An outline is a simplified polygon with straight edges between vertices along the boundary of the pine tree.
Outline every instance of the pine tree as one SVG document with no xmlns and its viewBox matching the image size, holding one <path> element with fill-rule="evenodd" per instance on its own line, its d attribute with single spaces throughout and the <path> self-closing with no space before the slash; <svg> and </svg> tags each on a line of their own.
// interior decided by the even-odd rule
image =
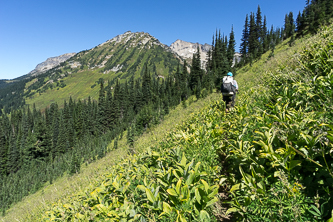
<svg viewBox="0 0 333 222">
<path fill-rule="evenodd" d="M 257 35 L 257 30 L 255 21 L 255 17 L 253 13 L 252 12 L 250 16 L 249 29 L 249 34 L 248 49 L 249 57 L 251 57 L 250 61 L 251 60 L 257 56 L 257 52 L 258 48 L 257 47 L 258 45 L 257 40 L 258 42 Z"/>
<path fill-rule="evenodd" d="M 248 13 L 246 16 L 245 23 L 243 31 L 242 36 L 240 47 L 240 51 L 243 63 L 246 63 L 247 61 L 248 48 L 249 40 L 249 28 Z"/>
<path fill-rule="evenodd" d="M 85 125 L 84 112 L 84 106 L 80 99 L 76 105 L 75 112 L 75 117 L 74 121 L 75 127 L 76 136 L 78 139 L 82 139 L 85 134 L 86 129 Z"/>
<path fill-rule="evenodd" d="M 183 66 L 183 69 L 181 73 L 180 82 L 181 96 L 182 100 L 184 100 L 188 98 L 188 76 L 189 76 L 187 68 L 187 63 L 185 59 Z M 163 87 L 163 84 L 162 85 Z"/>
<path fill-rule="evenodd" d="M 262 18 L 260 6 L 258 4 L 258 7 L 256 15 L 256 40 L 257 54 L 256 58 L 261 57 L 261 56 L 263 53 L 263 29 Z"/>
<path fill-rule="evenodd" d="M 127 134 L 127 142 L 129 145 L 130 149 L 130 153 L 132 153 L 133 155 L 134 151 L 134 140 L 135 124 L 131 124 L 131 125 L 132 126 L 128 127 Z"/>
<path fill-rule="evenodd" d="M 201 98 L 201 82 L 199 78 L 196 88 L 196 97 L 197 99 Z"/>
<path fill-rule="evenodd" d="M 229 63 L 230 68 L 231 67 L 233 66 L 233 62 L 235 53 L 235 46 L 236 44 L 234 34 L 233 27 L 232 25 L 232 29 L 230 34 L 228 46 L 227 51 L 227 59 Z"/>
<path fill-rule="evenodd" d="M 19 157 L 19 150 L 17 147 L 15 134 L 13 132 L 12 135 L 9 141 L 8 151 L 7 156 L 8 157 L 7 162 L 7 172 L 12 174 L 16 172 L 18 170 L 18 166 L 17 165 L 20 158 Z"/>
<path fill-rule="evenodd" d="M 294 44 L 295 38 L 295 25 L 293 16 L 293 12 L 290 12 L 288 16 L 289 25 L 289 29 L 287 34 L 288 36 L 289 37 L 290 37 L 289 45 L 292 46 Z"/>
<path fill-rule="evenodd" d="M 135 97 L 136 95 L 135 100 L 134 108 L 136 115 L 140 111 L 144 104 L 142 92 L 140 80 L 138 78 L 135 82 Z"/>
<path fill-rule="evenodd" d="M 7 155 L 7 148 L 8 150 L 6 143 L 6 139 L 5 135 L 3 131 L 2 123 L 0 126 L 0 177 L 6 175 L 6 171 Z M 1 120 L 0 118 L 0 122 L 1 124 Z"/>
<path fill-rule="evenodd" d="M 105 113 L 107 124 L 108 129 L 110 129 L 114 128 L 114 121 L 115 123 L 113 108 L 114 103 L 113 102 L 113 97 L 111 92 L 111 88 L 109 87 L 107 88 L 106 103 L 106 108 Z"/>
<path fill-rule="evenodd" d="M 150 72 L 148 70 L 148 66 L 146 62 L 144 73 L 142 79 L 142 88 L 143 100 L 144 104 L 148 104 L 151 100 L 151 81 Z"/>
<path fill-rule="evenodd" d="M 117 79 L 116 82 L 114 89 L 113 97 L 114 103 L 113 107 L 115 116 L 115 124 L 117 124 L 119 123 L 122 116 L 121 109 L 121 96 L 122 98 L 121 91 L 121 87 L 119 81 L 119 79 Z"/>
<path fill-rule="evenodd" d="M 106 132 L 106 128 L 107 124 L 105 112 L 106 108 L 105 97 L 105 92 L 103 80 L 102 82 L 101 80 L 100 87 L 98 102 L 98 122 L 101 133 L 105 133 Z"/>
<path fill-rule="evenodd" d="M 263 47 L 263 53 L 267 52 L 269 49 L 269 44 L 270 40 L 268 35 L 267 24 L 266 16 L 264 16 L 263 28 L 262 31 Z"/>
<path fill-rule="evenodd" d="M 203 73 L 201 67 L 200 50 L 198 46 L 197 48 L 197 52 L 193 54 L 192 61 L 191 71 L 190 76 L 190 82 L 189 82 L 191 90 L 194 90 L 197 86 L 200 79 L 201 82 Z"/>
<path fill-rule="evenodd" d="M 70 169 L 69 170 L 70 174 L 74 174 L 79 172 L 80 168 L 80 162 L 78 158 L 77 152 L 73 151 L 75 152 L 72 152 L 71 159 Z"/>
<path fill-rule="evenodd" d="M 64 121 L 63 115 L 61 115 L 59 125 L 59 136 L 57 141 L 56 155 L 57 156 L 61 154 L 61 153 L 65 153 L 69 147 L 67 130 L 66 129 L 66 125 Z"/>
</svg>

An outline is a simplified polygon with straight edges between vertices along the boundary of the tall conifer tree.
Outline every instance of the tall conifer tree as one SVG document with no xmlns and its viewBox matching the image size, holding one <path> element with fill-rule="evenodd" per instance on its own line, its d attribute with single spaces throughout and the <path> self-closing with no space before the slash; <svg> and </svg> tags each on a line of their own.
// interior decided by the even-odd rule
<svg viewBox="0 0 333 222">
<path fill-rule="evenodd" d="M 227 51 L 227 59 L 229 63 L 230 68 L 232 66 L 235 53 L 235 46 L 236 44 L 234 35 L 233 26 L 230 34 L 228 46 Z"/>
<path fill-rule="evenodd" d="M 246 63 L 247 61 L 248 54 L 249 36 L 249 28 L 248 13 L 246 16 L 245 23 L 243 31 L 242 36 L 240 47 L 241 58 L 242 58 L 243 63 Z"/>
</svg>

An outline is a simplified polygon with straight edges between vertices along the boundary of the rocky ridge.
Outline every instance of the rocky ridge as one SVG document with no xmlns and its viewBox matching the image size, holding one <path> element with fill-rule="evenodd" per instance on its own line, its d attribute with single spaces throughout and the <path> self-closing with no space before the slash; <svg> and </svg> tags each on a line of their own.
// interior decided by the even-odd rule
<svg viewBox="0 0 333 222">
<path fill-rule="evenodd" d="M 200 52 L 200 56 L 202 64 L 203 68 L 204 66 L 204 65 L 207 61 L 207 53 L 212 47 L 212 46 L 206 43 L 204 45 L 197 43 L 193 43 L 180 40 L 179 39 L 170 45 L 170 49 L 186 60 L 191 61 L 193 54 L 197 52 L 197 48 L 199 47 Z"/>
<path fill-rule="evenodd" d="M 58 56 L 49 58 L 45 61 L 37 65 L 35 69 L 28 73 L 28 75 L 35 76 L 47 71 L 57 66 L 61 63 L 67 60 L 76 54 L 77 53 L 68 53 Z"/>
<path fill-rule="evenodd" d="M 203 45 L 198 43 L 194 43 L 188 42 L 181 40 L 177 39 L 174 43 L 173 42 L 170 46 L 171 49 L 179 55 L 185 58 L 192 58 L 193 54 L 197 52 L 197 48 L 199 47 L 200 52 L 200 56 L 202 59 L 203 60 L 207 60 L 207 53 L 212 47 L 211 45 L 207 44 L 207 43 Z"/>
<path fill-rule="evenodd" d="M 170 48 L 166 45 L 159 42 L 159 40 L 152 36 L 148 33 L 142 32 L 134 32 L 128 31 L 123 34 L 118 35 L 115 37 L 97 46 L 98 47 L 104 46 L 105 44 L 109 44 L 114 42 L 116 44 L 124 44 L 130 41 L 130 44 L 129 46 L 132 47 L 140 46 L 143 47 L 151 47 L 154 43 L 154 45 L 158 45 L 165 49 L 170 51 Z M 129 40 L 133 40 L 135 41 L 131 41 Z"/>
</svg>

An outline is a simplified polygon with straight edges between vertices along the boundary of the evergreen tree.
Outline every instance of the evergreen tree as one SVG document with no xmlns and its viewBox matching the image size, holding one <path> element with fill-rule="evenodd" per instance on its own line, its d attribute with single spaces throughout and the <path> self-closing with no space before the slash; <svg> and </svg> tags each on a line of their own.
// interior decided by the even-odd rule
<svg viewBox="0 0 333 222">
<path fill-rule="evenodd" d="M 121 91 L 121 87 L 119 81 L 119 79 L 117 79 L 116 82 L 114 89 L 114 93 L 113 97 L 114 103 L 113 107 L 114 111 L 115 119 L 115 124 L 118 124 L 120 121 L 121 116 L 122 118 L 121 107 L 121 96 L 122 98 Z"/>
<path fill-rule="evenodd" d="M 15 135 L 13 132 L 12 136 L 9 141 L 8 151 L 7 156 L 8 156 L 7 163 L 7 172 L 11 174 L 15 173 L 18 169 L 18 165 L 17 164 L 20 158 L 19 157 L 19 150 L 17 147 Z"/>
<path fill-rule="evenodd" d="M 7 150 L 6 139 L 5 135 L 3 131 L 2 123 L 0 126 L 0 177 L 6 175 L 7 169 L 6 171 L 7 155 Z M 0 118 L 0 124 L 1 122 L 2 118 L 1 120 Z"/>
<path fill-rule="evenodd" d="M 199 80 L 201 81 L 202 79 L 202 75 L 203 75 L 201 67 L 200 50 L 198 46 L 197 48 L 197 52 L 193 54 L 192 61 L 191 71 L 190 76 L 190 80 L 189 84 L 192 91 L 193 90 L 197 87 Z"/>
<path fill-rule="evenodd" d="M 267 52 L 269 49 L 269 44 L 270 40 L 268 35 L 267 24 L 266 16 L 264 16 L 264 19 L 262 31 L 262 35 L 263 49 L 263 53 Z"/>
<path fill-rule="evenodd" d="M 133 155 L 134 151 L 134 140 L 135 128 L 135 124 L 130 124 L 132 125 L 128 128 L 127 133 L 127 144 L 128 142 L 130 149 L 130 151 Z"/>
<path fill-rule="evenodd" d="M 148 104 L 151 100 L 151 81 L 150 72 L 148 70 L 148 66 L 146 62 L 144 73 L 142 79 L 142 87 L 143 100 L 144 104 Z"/>
<path fill-rule="evenodd" d="M 197 99 L 201 98 L 201 82 L 199 78 L 196 89 L 196 97 Z"/>
<path fill-rule="evenodd" d="M 188 76 L 189 76 L 187 68 L 187 63 L 185 59 L 183 66 L 183 69 L 181 73 L 180 82 L 181 96 L 182 100 L 184 100 L 188 98 Z"/>
<path fill-rule="evenodd" d="M 78 158 L 77 152 L 73 151 L 75 152 L 72 152 L 71 159 L 70 169 L 69 170 L 70 174 L 74 174 L 79 172 L 80 168 L 80 162 Z"/>
<path fill-rule="evenodd" d="M 53 114 L 53 118 L 51 127 L 52 129 L 52 136 L 51 143 L 52 141 L 51 150 L 52 157 L 55 157 L 56 155 L 56 150 L 59 133 L 59 122 L 60 114 L 58 109 L 58 105 L 56 103 L 52 103 L 50 107 L 50 110 Z"/>
<path fill-rule="evenodd" d="M 68 150 L 69 146 L 67 130 L 66 129 L 66 125 L 64 121 L 63 114 L 60 118 L 59 129 L 59 135 L 56 146 L 57 146 L 56 151 L 56 156 L 57 156 L 62 153 L 64 153 Z"/>
<path fill-rule="evenodd" d="M 303 14 L 299 11 L 298 15 L 296 19 L 296 37 L 298 37 L 302 35 L 302 32 L 304 28 L 303 26 L 304 24 L 304 19 Z"/>
<path fill-rule="evenodd" d="M 233 26 L 230 34 L 228 46 L 227 51 L 227 59 L 229 63 L 229 67 L 232 67 L 233 63 L 233 61 L 235 53 L 235 44 L 236 46 L 235 39 L 234 35 Z"/>
<path fill-rule="evenodd" d="M 256 46 L 258 51 L 257 52 L 257 58 L 261 56 L 263 53 L 263 37 L 264 39 L 263 33 L 263 29 L 262 18 L 260 6 L 258 5 L 256 16 Z"/>
<path fill-rule="evenodd" d="M 109 87 L 107 88 L 106 103 L 106 108 L 105 112 L 107 124 L 107 127 L 110 129 L 114 128 L 115 120 L 114 112 L 113 105 L 114 107 L 113 97 L 111 92 L 111 88 Z"/>
<path fill-rule="evenodd" d="M 241 58 L 242 58 L 243 63 L 246 63 L 247 61 L 248 48 L 249 40 L 249 28 L 248 13 L 246 16 L 245 23 L 243 31 L 242 36 L 240 47 Z"/>
<path fill-rule="evenodd" d="M 141 86 L 140 80 L 138 78 L 135 82 L 135 97 L 136 95 L 135 100 L 134 108 L 136 115 L 140 111 L 144 103 L 143 98 Z"/>
<path fill-rule="evenodd" d="M 104 82 L 102 81 L 101 80 L 100 87 L 98 102 L 98 122 L 101 133 L 105 133 L 106 132 L 106 128 L 107 124 L 105 112 L 106 109 L 105 96 Z"/>
<path fill-rule="evenodd" d="M 249 55 L 252 59 L 251 60 L 254 58 L 256 58 L 258 49 L 257 46 L 258 46 L 257 31 L 257 26 L 256 26 L 254 13 L 252 13 L 250 14 L 249 29 L 249 33 L 248 50 Z"/>
</svg>

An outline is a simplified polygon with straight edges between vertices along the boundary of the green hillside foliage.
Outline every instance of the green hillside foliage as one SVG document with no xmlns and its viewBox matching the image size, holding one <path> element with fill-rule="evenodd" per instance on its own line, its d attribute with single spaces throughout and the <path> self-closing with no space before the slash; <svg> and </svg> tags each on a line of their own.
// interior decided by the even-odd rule
<svg viewBox="0 0 333 222">
<path fill-rule="evenodd" d="M 233 185 L 230 190 L 233 197 L 229 212 L 237 212 L 237 217 L 255 221 L 259 218 L 263 218 L 268 221 L 321 221 L 325 218 L 331 217 L 332 205 L 331 195 L 332 189 L 332 106 L 332 42 L 332 25 L 325 28 L 316 36 L 306 41 L 299 40 L 297 46 L 290 49 L 282 45 L 282 49 L 287 51 L 282 55 L 277 54 L 273 59 L 267 57 L 252 67 L 248 66 L 239 71 L 246 71 L 243 75 L 239 76 L 240 80 L 247 81 L 258 85 L 245 91 L 243 99 L 229 120 L 225 127 L 228 128 L 232 127 L 226 143 L 222 149 L 227 160 L 233 165 L 229 168 L 233 178 Z M 255 73 L 257 78 L 249 77 Z"/>
<path fill-rule="evenodd" d="M 333 29 L 332 25 L 322 29 L 319 34 L 306 40 L 297 40 L 295 47 L 289 48 L 288 42 L 277 48 L 275 58 L 264 55 L 262 60 L 252 66 L 247 66 L 239 71 L 239 84 L 243 92 L 239 96 L 237 108 L 226 114 L 223 103 L 217 101 L 213 102 L 200 112 L 196 113 L 187 121 L 174 130 L 159 144 L 148 148 L 141 154 L 129 156 L 117 164 L 97 182 L 83 190 L 55 203 L 37 216 L 41 220 L 57 220 L 73 221 L 77 220 L 114 221 L 214 221 L 224 216 L 228 215 L 239 221 L 323 221 L 332 217 L 332 201 L 331 197 L 333 177 L 332 144 L 333 140 L 332 85 L 333 64 L 332 57 Z M 218 192 L 229 192 L 229 198 L 219 200 Z M 218 211 L 223 203 L 227 205 L 228 211 Z M 246 84 L 246 79 L 252 77 L 253 81 Z"/>
<path fill-rule="evenodd" d="M 76 193 L 86 187 L 93 181 L 100 181 L 102 177 L 97 176 L 108 174 L 110 168 L 124 157 L 132 147 L 127 138 L 127 132 L 124 132 L 124 137 L 118 139 L 116 145 L 113 140 L 109 143 L 108 148 L 109 152 L 103 158 L 88 164 L 81 164 L 80 173 L 72 175 L 65 173 L 63 177 L 59 178 L 54 178 L 51 185 L 49 182 L 45 183 L 41 190 L 35 193 L 30 195 L 11 207 L 6 213 L 5 217 L 0 216 L 0 220 L 9 221 L 13 221 L 17 220 L 24 221 L 34 221 L 37 219 L 32 219 L 33 215 L 39 215 L 40 211 L 47 208 L 47 203 L 51 204 L 59 198 L 63 198 L 71 194 Z M 157 145 L 164 137 L 165 133 L 171 130 L 182 121 L 190 118 L 192 112 L 196 112 L 209 103 L 218 99 L 218 94 L 213 94 L 205 98 L 194 102 L 192 97 L 185 103 L 180 104 L 174 109 L 170 109 L 170 112 L 160 124 L 148 129 L 141 137 L 135 137 L 134 144 L 136 152 L 142 152 L 149 146 Z M 115 149 L 115 145 L 120 148 Z"/>
</svg>

